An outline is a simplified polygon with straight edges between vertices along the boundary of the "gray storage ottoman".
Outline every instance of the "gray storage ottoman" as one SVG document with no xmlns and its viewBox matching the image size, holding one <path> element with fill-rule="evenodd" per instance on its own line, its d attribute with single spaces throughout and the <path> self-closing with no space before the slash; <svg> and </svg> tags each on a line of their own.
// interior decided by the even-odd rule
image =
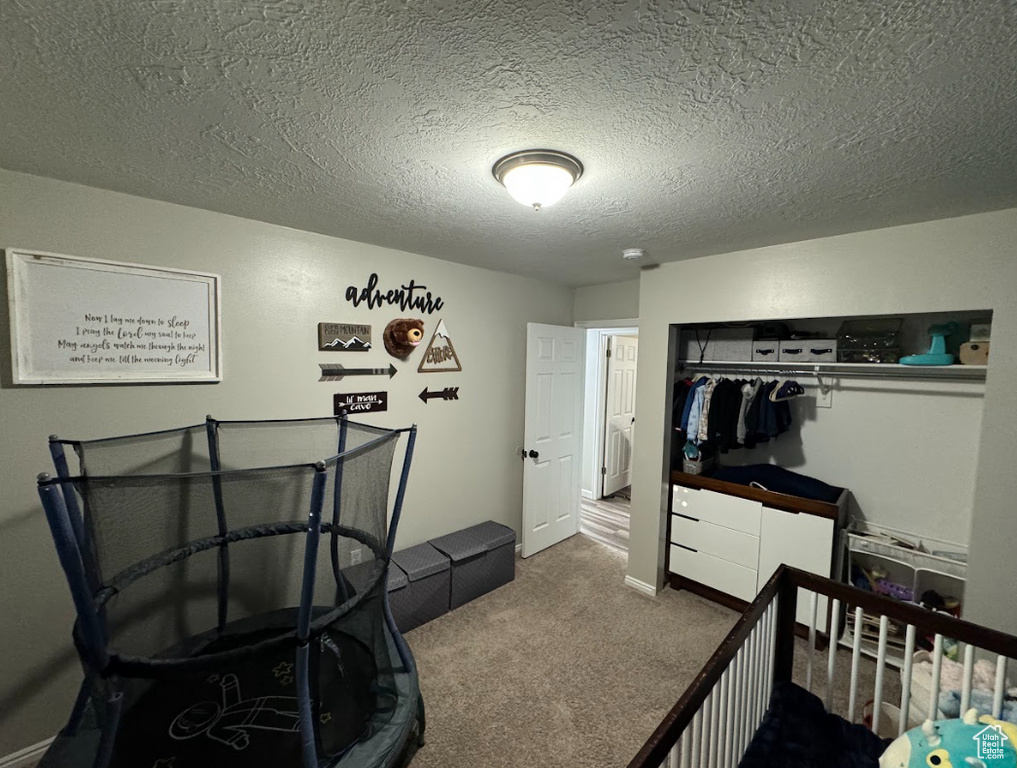
<svg viewBox="0 0 1017 768">
<path fill-rule="evenodd" d="M 390 608 L 397 627 L 401 632 L 408 631 L 405 627 L 409 620 L 407 593 L 409 581 L 404 571 L 394 562 L 390 561 L 388 570 L 387 587 Z"/>
<path fill-rule="evenodd" d="M 450 559 L 426 542 L 413 547 L 395 552 L 392 557 L 392 565 L 404 573 L 407 580 L 406 587 L 390 593 L 390 603 L 397 626 L 401 632 L 407 632 L 448 612 L 450 588 Z"/>
<path fill-rule="evenodd" d="M 450 608 L 454 609 L 514 579 L 515 557 L 515 533 L 511 528 L 491 521 L 432 540 L 428 542 L 449 557 L 452 562 Z"/>
</svg>

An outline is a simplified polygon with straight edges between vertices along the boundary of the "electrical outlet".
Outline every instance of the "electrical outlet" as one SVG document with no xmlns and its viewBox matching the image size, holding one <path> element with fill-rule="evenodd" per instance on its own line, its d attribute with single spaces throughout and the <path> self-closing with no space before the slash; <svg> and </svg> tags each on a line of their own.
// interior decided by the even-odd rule
<svg viewBox="0 0 1017 768">
<path fill-rule="evenodd" d="M 352 565 L 356 565 L 362 562 L 362 548 L 359 547 L 351 550 L 351 555 L 350 557 Z"/>
</svg>

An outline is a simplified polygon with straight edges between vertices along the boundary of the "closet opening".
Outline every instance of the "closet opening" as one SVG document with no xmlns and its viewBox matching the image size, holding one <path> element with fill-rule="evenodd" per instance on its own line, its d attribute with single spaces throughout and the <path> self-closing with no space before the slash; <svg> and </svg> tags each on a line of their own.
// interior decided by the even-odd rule
<svg viewBox="0 0 1017 768">
<path fill-rule="evenodd" d="M 959 312 L 791 319 L 673 325 L 671 331 L 672 382 L 667 441 L 672 488 L 667 527 L 666 570 L 673 586 L 702 590 L 711 597 L 750 596 L 771 575 L 773 564 L 801 558 L 797 567 L 910 602 L 961 616 L 992 320 L 991 309 Z M 862 623 L 862 651 L 873 643 L 881 628 Z M 894 664 L 903 662 L 904 637 L 899 640 Z"/>
</svg>

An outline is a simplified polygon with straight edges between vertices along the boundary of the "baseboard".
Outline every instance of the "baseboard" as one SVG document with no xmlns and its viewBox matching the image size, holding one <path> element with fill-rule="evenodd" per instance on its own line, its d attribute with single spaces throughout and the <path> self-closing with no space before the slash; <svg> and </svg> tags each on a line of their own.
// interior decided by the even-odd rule
<svg viewBox="0 0 1017 768">
<path fill-rule="evenodd" d="M 653 586 L 634 578 L 630 575 L 626 575 L 624 581 L 626 585 L 642 593 L 651 597 L 656 597 L 659 591 Z"/>
<path fill-rule="evenodd" d="M 3 757 L 0 757 L 0 768 L 25 768 L 38 762 L 52 743 L 55 737 L 53 737 Z"/>
<path fill-rule="evenodd" d="M 515 546 L 515 551 L 517 555 L 521 554 L 522 549 L 522 545 L 523 544 L 519 543 Z"/>
<path fill-rule="evenodd" d="M 594 492 L 583 489 L 581 489 L 581 496 L 586 499 L 591 500 L 595 500 Z"/>
</svg>

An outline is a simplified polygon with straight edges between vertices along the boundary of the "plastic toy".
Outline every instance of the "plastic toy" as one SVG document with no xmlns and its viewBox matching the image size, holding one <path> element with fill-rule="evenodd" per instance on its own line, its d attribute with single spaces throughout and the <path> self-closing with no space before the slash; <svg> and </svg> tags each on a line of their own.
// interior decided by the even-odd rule
<svg viewBox="0 0 1017 768">
<path fill-rule="evenodd" d="M 946 352 L 946 336 L 956 333 L 959 326 L 953 321 L 945 324 L 930 326 L 928 332 L 932 338 L 928 353 L 905 356 L 900 358 L 899 363 L 906 365 L 952 365 L 955 360 L 954 355 Z"/>
<path fill-rule="evenodd" d="M 939 720 L 935 722 L 928 720 L 920 727 L 909 730 L 892 742 L 879 759 L 879 768 L 1015 768 L 1017 764 L 1017 726 L 985 716 L 978 718 L 974 709 L 969 709 L 961 719 Z"/>
</svg>

